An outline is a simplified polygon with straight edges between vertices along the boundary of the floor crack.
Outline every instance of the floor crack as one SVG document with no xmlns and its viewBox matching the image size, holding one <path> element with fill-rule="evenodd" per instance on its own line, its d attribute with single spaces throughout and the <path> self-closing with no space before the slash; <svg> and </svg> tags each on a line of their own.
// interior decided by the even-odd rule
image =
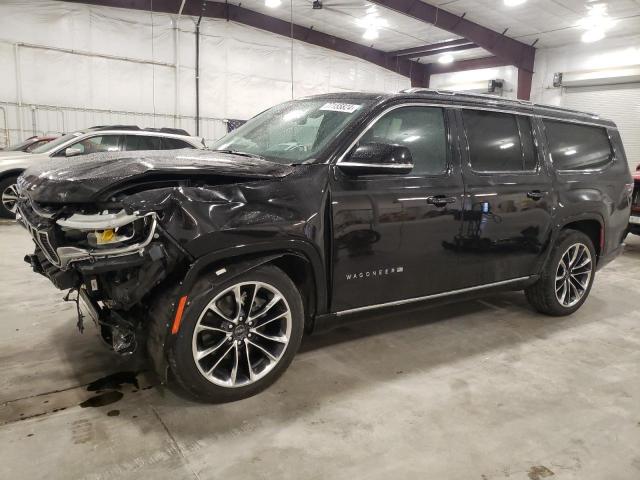
<svg viewBox="0 0 640 480">
<path fill-rule="evenodd" d="M 200 480 L 199 475 L 194 471 L 184 453 L 180 447 L 178 443 L 161 417 L 157 411 L 152 405 L 150 407 L 156 417 L 163 427 L 165 431 L 169 437 L 174 447 L 178 452 L 182 458 L 185 465 L 190 471 L 196 480 Z"/>
</svg>

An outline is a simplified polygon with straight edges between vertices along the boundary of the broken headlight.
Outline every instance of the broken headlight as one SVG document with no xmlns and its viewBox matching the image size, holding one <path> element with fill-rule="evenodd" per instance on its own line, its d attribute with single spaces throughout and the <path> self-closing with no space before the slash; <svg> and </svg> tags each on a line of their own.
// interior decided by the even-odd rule
<svg viewBox="0 0 640 480">
<path fill-rule="evenodd" d="M 145 242 L 153 232 L 155 221 L 154 214 L 143 215 L 127 214 L 124 209 L 117 212 L 104 211 L 98 214 L 74 214 L 65 219 L 60 219 L 56 222 L 61 229 L 68 243 L 80 247 L 84 247 L 97 252 L 103 249 L 112 249 Z"/>
</svg>

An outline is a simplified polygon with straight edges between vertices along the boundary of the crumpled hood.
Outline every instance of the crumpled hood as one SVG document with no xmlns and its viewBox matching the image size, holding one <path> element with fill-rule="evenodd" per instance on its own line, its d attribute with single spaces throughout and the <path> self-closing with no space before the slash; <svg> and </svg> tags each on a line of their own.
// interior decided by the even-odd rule
<svg viewBox="0 0 640 480">
<path fill-rule="evenodd" d="M 19 179 L 18 184 L 21 191 L 37 202 L 66 203 L 79 203 L 95 201 L 121 187 L 133 185 L 138 181 L 151 181 L 155 178 L 170 179 L 192 179 L 197 180 L 198 176 L 218 176 L 234 178 L 263 179 L 284 177 L 293 171 L 293 167 L 257 158 L 206 150 L 185 149 L 169 151 L 141 151 L 100 153 L 68 158 L 50 159 L 28 169 Z"/>
</svg>

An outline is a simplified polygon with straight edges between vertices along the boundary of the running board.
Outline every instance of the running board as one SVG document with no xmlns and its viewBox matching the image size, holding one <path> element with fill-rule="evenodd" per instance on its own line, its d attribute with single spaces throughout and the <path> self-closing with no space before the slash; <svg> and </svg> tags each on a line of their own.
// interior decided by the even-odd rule
<svg viewBox="0 0 640 480">
<path fill-rule="evenodd" d="M 428 300 L 441 298 L 453 295 L 462 294 L 484 289 L 506 285 L 525 281 L 531 279 L 532 275 L 523 277 L 496 282 L 445 292 L 419 297 L 417 297 L 379 304 L 365 306 L 336 312 L 336 316 L 341 316 L 385 307 L 403 305 Z"/>
</svg>

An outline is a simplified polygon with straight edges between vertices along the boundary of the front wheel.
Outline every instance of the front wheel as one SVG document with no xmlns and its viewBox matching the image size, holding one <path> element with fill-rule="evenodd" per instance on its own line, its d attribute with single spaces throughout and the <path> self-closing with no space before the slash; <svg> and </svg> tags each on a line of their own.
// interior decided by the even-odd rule
<svg viewBox="0 0 640 480">
<path fill-rule="evenodd" d="M 15 218 L 15 216 L 18 198 L 18 194 L 16 182 L 17 182 L 17 177 L 9 177 L 0 181 L 1 202 L 0 207 L 0 217 L 7 218 Z"/>
<path fill-rule="evenodd" d="M 239 276 L 221 285 L 207 291 L 205 286 L 210 283 L 210 279 L 203 279 L 194 288 L 194 292 L 205 291 L 185 312 L 177 337 L 169 353 L 170 366 L 174 377 L 185 390 L 199 399 L 211 402 L 225 402 L 237 400 L 253 395 L 268 387 L 281 375 L 291 362 L 300 344 L 304 328 L 304 312 L 300 293 L 289 277 L 277 267 L 264 266 Z"/>
<path fill-rule="evenodd" d="M 526 296 L 530 304 L 539 312 L 554 316 L 568 315 L 576 311 L 584 302 L 588 296 L 595 276 L 596 256 L 593 243 L 587 235 L 579 231 L 568 229 L 561 232 L 553 251 L 541 276 L 535 284 L 525 290 Z"/>
</svg>

